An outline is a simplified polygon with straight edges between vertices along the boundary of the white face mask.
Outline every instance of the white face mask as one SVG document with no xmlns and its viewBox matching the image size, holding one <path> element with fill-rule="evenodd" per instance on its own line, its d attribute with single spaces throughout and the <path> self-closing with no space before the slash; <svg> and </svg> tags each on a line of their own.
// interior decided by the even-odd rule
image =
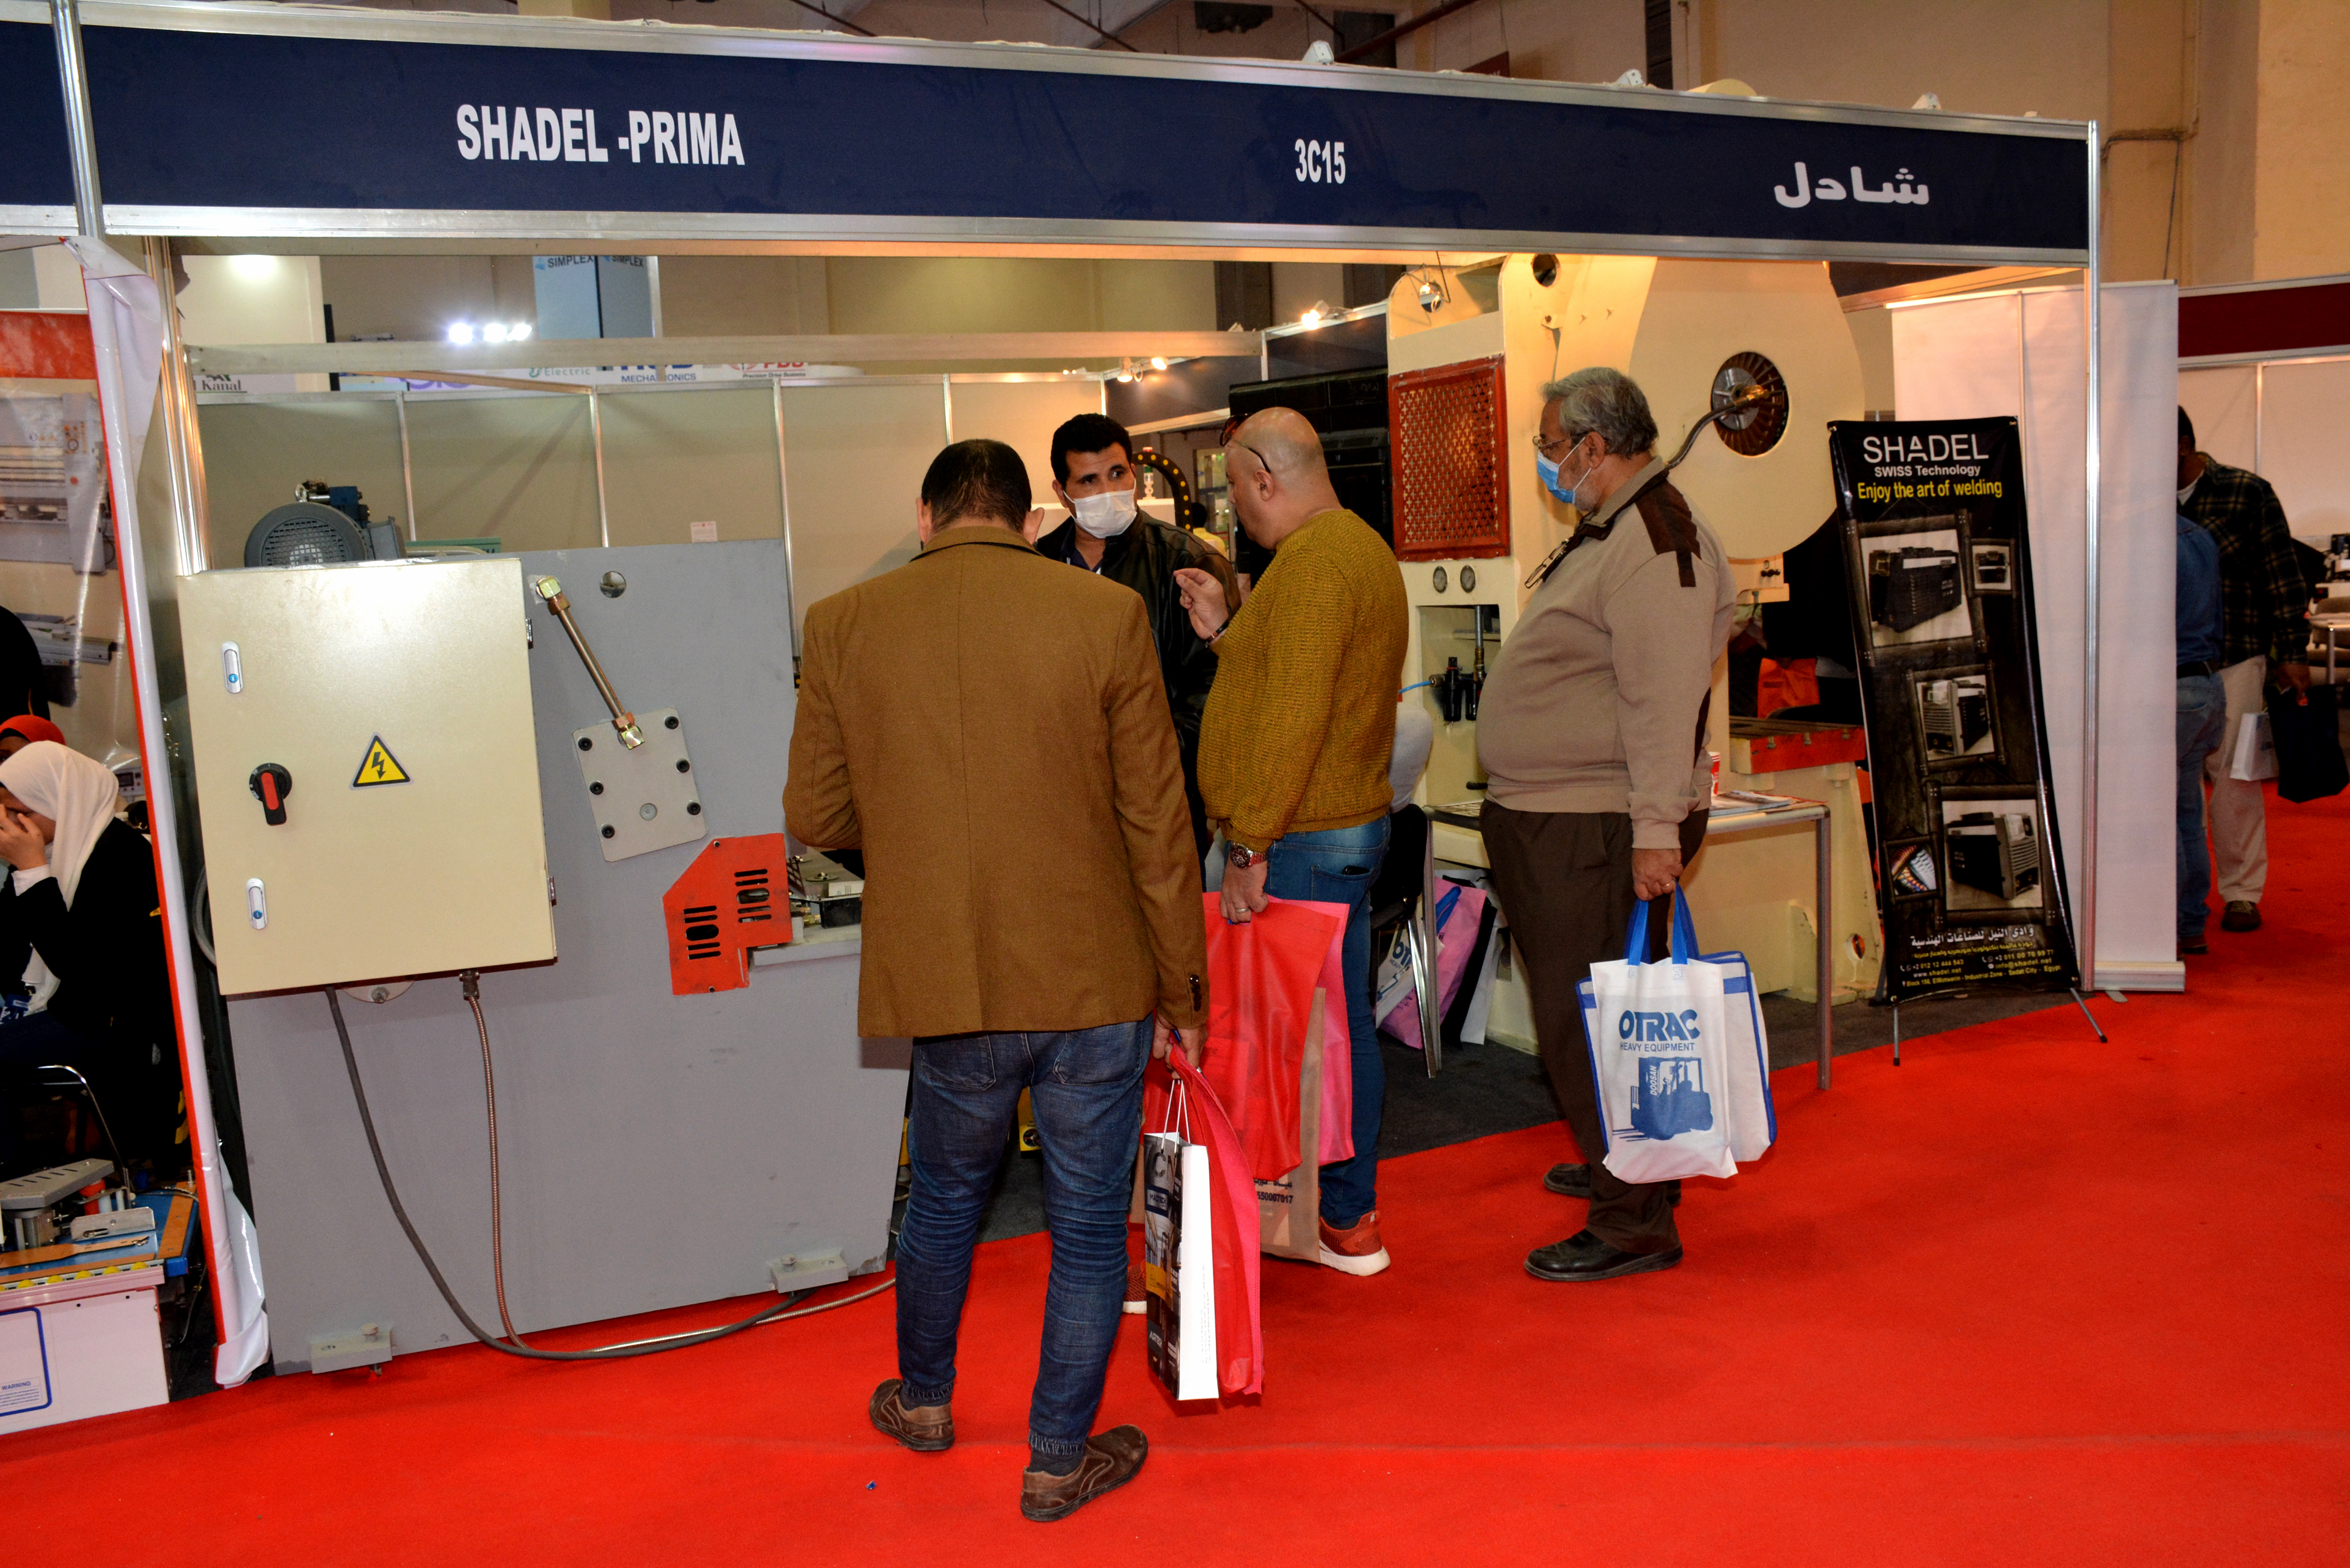
<svg viewBox="0 0 2350 1568">
<path fill-rule="evenodd" d="M 1097 539 L 1108 539 L 1127 532 L 1137 514 L 1136 493 L 1132 489 L 1114 489 L 1070 498 L 1071 510 L 1079 527 Z"/>
</svg>

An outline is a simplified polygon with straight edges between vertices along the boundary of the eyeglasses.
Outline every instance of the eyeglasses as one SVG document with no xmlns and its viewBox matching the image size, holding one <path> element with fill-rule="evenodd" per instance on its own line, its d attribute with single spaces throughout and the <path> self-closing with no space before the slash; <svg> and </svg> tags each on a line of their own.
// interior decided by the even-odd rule
<svg viewBox="0 0 2350 1568">
<path fill-rule="evenodd" d="M 1560 452 L 1553 449 L 1571 450 L 1583 438 L 1564 436 L 1547 441 L 1538 431 L 1529 438 L 1540 456 L 1555 462 Z"/>
</svg>

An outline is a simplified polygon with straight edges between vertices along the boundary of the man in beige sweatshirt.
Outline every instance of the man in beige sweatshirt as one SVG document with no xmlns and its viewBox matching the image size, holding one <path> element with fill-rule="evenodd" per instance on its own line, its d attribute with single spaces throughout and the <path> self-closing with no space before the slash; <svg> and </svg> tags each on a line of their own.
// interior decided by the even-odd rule
<svg viewBox="0 0 2350 1568">
<path fill-rule="evenodd" d="M 1592 1281 L 1671 1267 L 1683 1257 L 1673 1213 L 1679 1184 L 1627 1185 L 1605 1168 L 1602 1119 L 1575 990 L 1593 962 L 1622 956 L 1635 898 L 1667 898 L 1703 839 L 1710 801 L 1702 741 L 1713 667 L 1728 642 L 1736 590 L 1719 541 L 1692 514 L 1653 452 L 1657 430 L 1641 389 L 1617 370 L 1593 367 L 1546 385 L 1537 448 L 1545 488 L 1581 514 L 1576 531 L 1545 565 L 1483 688 L 1479 753 L 1490 781 L 1481 823 L 1495 889 L 1524 961 L 1540 1052 L 1565 1119 L 1587 1163 L 1555 1166 L 1544 1179 L 1551 1191 L 1590 1200 L 1585 1229 L 1528 1256 L 1528 1272 L 1552 1282 Z M 1670 924 L 1669 903 L 1650 915 L 1659 951 Z"/>
</svg>

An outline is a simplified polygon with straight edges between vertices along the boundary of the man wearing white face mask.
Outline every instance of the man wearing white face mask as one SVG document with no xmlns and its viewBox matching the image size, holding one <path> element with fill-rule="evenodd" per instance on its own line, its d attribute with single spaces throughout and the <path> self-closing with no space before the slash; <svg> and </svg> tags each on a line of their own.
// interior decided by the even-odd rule
<svg viewBox="0 0 2350 1568">
<path fill-rule="evenodd" d="M 1038 553 L 1128 586 L 1144 598 L 1176 733 L 1197 849 L 1204 856 L 1211 838 L 1196 778 L 1201 722 L 1216 670 L 1216 654 L 1191 625 L 1173 574 L 1183 567 L 1209 570 L 1225 582 L 1229 603 L 1239 598 L 1230 565 L 1222 555 L 1185 532 L 1139 513 L 1130 435 L 1123 426 L 1101 414 L 1083 414 L 1062 423 L 1052 438 L 1050 455 L 1055 493 L 1072 515 L 1035 541 Z"/>
</svg>

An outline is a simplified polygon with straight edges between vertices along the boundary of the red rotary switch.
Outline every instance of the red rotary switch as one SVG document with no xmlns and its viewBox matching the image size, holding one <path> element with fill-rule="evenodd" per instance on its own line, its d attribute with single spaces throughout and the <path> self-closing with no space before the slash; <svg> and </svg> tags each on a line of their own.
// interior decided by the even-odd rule
<svg viewBox="0 0 2350 1568">
<path fill-rule="evenodd" d="M 264 805 L 265 822 L 271 826 L 283 826 L 287 820 L 286 800 L 294 788 L 291 775 L 283 766 L 273 763 L 262 764 L 254 771 L 248 781 L 251 792 Z"/>
</svg>

